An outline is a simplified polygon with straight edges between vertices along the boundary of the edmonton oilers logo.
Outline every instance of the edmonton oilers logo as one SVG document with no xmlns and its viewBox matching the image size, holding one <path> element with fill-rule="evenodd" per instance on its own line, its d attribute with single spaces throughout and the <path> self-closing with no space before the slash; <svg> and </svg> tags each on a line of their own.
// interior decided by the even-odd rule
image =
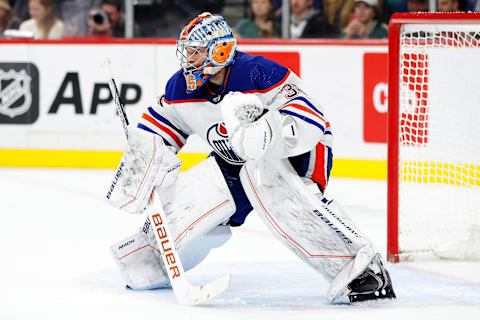
<svg viewBox="0 0 480 320">
<path fill-rule="evenodd" d="M 229 143 L 228 138 L 227 130 L 224 123 L 216 123 L 210 127 L 207 131 L 207 141 L 212 147 L 216 153 L 229 163 L 234 164 L 243 164 L 245 161 L 238 156 L 234 151 Z"/>
</svg>

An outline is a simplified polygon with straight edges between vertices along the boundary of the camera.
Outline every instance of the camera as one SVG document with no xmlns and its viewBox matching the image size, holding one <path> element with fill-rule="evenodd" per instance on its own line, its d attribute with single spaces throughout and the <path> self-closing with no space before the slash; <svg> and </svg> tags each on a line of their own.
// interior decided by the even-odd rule
<svg viewBox="0 0 480 320">
<path fill-rule="evenodd" d="M 109 19 L 108 15 L 102 10 L 95 10 L 91 13 L 90 17 L 95 24 L 101 25 L 107 22 Z"/>
</svg>

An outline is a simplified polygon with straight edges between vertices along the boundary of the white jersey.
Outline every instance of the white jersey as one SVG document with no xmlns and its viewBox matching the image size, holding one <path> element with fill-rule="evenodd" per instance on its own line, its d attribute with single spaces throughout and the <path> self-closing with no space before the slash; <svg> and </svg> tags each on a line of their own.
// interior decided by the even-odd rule
<svg viewBox="0 0 480 320">
<path fill-rule="evenodd" d="M 193 92 L 187 93 L 185 80 L 181 70 L 175 73 L 167 83 L 165 93 L 158 105 L 148 107 L 137 127 L 162 136 L 166 144 L 175 148 L 177 152 L 183 147 L 189 135 L 197 134 L 212 147 L 215 152 L 227 162 L 233 165 L 241 165 L 245 162 L 233 150 L 228 140 L 227 132 L 223 122 L 220 103 L 224 96 L 232 91 L 256 94 L 269 109 L 276 108 L 283 116 L 292 117 L 296 123 L 298 140 L 295 149 L 288 151 L 284 158 L 289 158 L 299 175 L 308 177 L 325 187 L 331 167 L 331 158 L 332 134 L 329 122 L 325 118 L 321 106 L 313 101 L 305 91 L 301 80 L 290 70 L 274 62 L 259 56 L 251 56 L 245 53 L 237 52 L 234 63 L 227 67 L 223 85 L 213 88 L 210 82 Z"/>
</svg>

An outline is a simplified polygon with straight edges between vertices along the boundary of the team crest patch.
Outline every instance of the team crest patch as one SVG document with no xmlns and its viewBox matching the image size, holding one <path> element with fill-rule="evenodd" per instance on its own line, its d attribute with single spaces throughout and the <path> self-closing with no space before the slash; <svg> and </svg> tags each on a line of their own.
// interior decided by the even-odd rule
<svg viewBox="0 0 480 320">
<path fill-rule="evenodd" d="M 243 164 L 245 161 L 238 156 L 234 151 L 231 146 L 228 140 L 228 135 L 227 130 L 224 123 L 216 123 L 209 128 L 207 132 L 207 140 L 217 154 L 222 158 L 229 163 L 234 164 Z"/>
<path fill-rule="evenodd" d="M 16 63 L 7 64 L 0 63 L 0 123 L 12 123 L 29 124 L 36 121 L 39 113 L 38 102 L 38 70 L 32 64 Z"/>
</svg>

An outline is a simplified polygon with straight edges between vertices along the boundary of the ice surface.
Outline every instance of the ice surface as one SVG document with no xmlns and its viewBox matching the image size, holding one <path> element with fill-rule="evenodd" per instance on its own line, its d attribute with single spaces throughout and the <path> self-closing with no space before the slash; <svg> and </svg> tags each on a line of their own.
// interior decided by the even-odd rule
<svg viewBox="0 0 480 320">
<path fill-rule="evenodd" d="M 366 319 L 478 319 L 480 315 L 480 263 L 451 262 L 441 261 L 388 265 L 398 297 L 396 301 L 368 303 L 353 305 L 329 305 L 325 299 L 327 283 L 274 239 L 258 217 L 253 212 L 243 226 L 233 230 L 233 238 L 221 248 L 217 249 L 199 266 L 187 274 L 192 283 L 202 283 L 229 272 L 233 276 L 231 288 L 222 295 L 202 306 L 190 307 L 178 305 L 170 289 L 136 292 L 125 289 L 116 267 L 108 252 L 109 245 L 133 232 L 141 225 L 144 217 L 128 215 L 108 206 L 102 201 L 114 173 L 110 170 L 47 170 L 2 168 L 0 172 L 0 319 L 63 319 L 156 319 L 233 320 L 276 319 Z M 328 190 L 341 203 L 364 233 L 370 236 L 381 253 L 385 254 L 386 222 L 386 185 L 384 181 L 333 179 Z"/>
</svg>

